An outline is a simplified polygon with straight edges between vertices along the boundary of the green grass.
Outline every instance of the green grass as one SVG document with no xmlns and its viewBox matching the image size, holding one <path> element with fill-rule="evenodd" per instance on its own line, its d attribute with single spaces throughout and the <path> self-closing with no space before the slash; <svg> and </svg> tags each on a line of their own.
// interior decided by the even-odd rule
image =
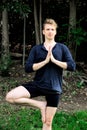
<svg viewBox="0 0 87 130">
<path fill-rule="evenodd" d="M 0 130 L 41 130 L 42 125 L 40 112 L 38 111 L 40 110 L 26 107 L 20 107 L 22 106 L 15 107 L 15 105 L 10 105 L 7 103 L 3 103 L 0 107 Z M 69 111 L 69 113 L 61 111 L 62 112 L 57 112 L 54 118 L 53 123 L 53 130 L 86 130 L 87 128 L 87 111 L 79 111 L 71 113 Z"/>
<path fill-rule="evenodd" d="M 77 112 L 71 113 L 61 112 L 56 114 L 53 124 L 53 130 L 86 130 L 87 128 L 87 111 L 79 111 Z"/>
</svg>

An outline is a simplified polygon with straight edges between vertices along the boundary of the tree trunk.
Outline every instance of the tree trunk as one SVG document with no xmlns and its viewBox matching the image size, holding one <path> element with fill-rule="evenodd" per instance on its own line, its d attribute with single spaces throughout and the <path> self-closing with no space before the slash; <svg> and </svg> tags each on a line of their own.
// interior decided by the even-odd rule
<svg viewBox="0 0 87 130">
<path fill-rule="evenodd" d="M 44 42 L 43 41 L 42 34 L 42 0 L 40 0 L 40 6 L 39 17 L 40 29 L 40 43 Z"/>
<path fill-rule="evenodd" d="M 36 40 L 36 44 L 40 44 L 40 38 L 39 29 L 38 20 L 37 11 L 37 7 L 36 0 L 34 0 L 34 14 L 35 26 L 35 30 Z"/>
<path fill-rule="evenodd" d="M 9 60 L 9 40 L 8 27 L 8 16 L 7 11 L 5 8 L 2 13 L 2 39 L 1 52 L 1 69 L 3 72 L 4 73 L 5 71 L 5 74 L 7 70 L 8 72 Z"/>
<path fill-rule="evenodd" d="M 23 68 L 25 64 L 25 49 L 26 37 L 26 17 L 24 13 L 24 21 L 23 34 Z"/>
<path fill-rule="evenodd" d="M 70 0 L 70 8 L 69 21 L 69 26 L 68 35 L 68 39 L 69 47 L 74 58 L 75 54 L 75 48 L 74 50 L 75 46 L 75 40 L 74 42 L 73 37 L 71 33 L 71 30 L 74 30 L 76 27 L 76 1 L 74 0 Z"/>
</svg>

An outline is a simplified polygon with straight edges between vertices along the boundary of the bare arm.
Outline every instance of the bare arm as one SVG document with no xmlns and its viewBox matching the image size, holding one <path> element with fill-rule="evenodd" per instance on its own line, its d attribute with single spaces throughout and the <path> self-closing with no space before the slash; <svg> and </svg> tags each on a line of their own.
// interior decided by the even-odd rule
<svg viewBox="0 0 87 130">
<path fill-rule="evenodd" d="M 59 61 L 55 59 L 51 51 L 51 61 L 55 64 L 62 68 L 63 69 L 67 69 L 67 63 L 65 62 Z"/>
<path fill-rule="evenodd" d="M 33 66 L 33 70 L 35 71 L 41 68 L 47 64 L 48 63 L 49 63 L 51 55 L 50 51 L 49 50 L 47 56 L 45 60 L 38 63 L 34 63 Z"/>
<path fill-rule="evenodd" d="M 33 66 L 33 70 L 35 71 L 41 68 L 47 64 L 46 61 L 46 60 L 43 61 L 38 63 L 34 63 Z"/>
</svg>

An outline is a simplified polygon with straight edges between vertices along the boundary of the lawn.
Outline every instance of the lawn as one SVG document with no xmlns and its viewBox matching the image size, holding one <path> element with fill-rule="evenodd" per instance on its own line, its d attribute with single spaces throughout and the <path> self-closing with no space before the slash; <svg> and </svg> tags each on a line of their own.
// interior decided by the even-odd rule
<svg viewBox="0 0 87 130">
<path fill-rule="evenodd" d="M 37 109 L 24 106 L 21 106 L 11 105 L 7 103 L 3 103 L 0 107 L 0 130 L 41 130 L 42 124 L 41 120 L 41 116 L 39 110 Z M 70 112 L 65 112 L 63 111 L 57 112 L 53 121 L 53 130 L 86 130 L 87 128 L 87 112 L 86 110 L 84 111 Z"/>
</svg>

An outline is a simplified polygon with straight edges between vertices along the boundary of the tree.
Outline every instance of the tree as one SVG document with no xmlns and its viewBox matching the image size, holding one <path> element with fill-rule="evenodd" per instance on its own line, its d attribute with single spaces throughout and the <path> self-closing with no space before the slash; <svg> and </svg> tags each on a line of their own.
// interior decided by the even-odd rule
<svg viewBox="0 0 87 130">
<path fill-rule="evenodd" d="M 40 42 L 40 38 L 39 35 L 40 37 L 39 27 L 38 18 L 37 9 L 37 5 L 36 0 L 34 0 L 34 14 L 35 26 L 35 30 L 36 40 L 36 44 L 39 44 Z"/>
<path fill-rule="evenodd" d="M 34 20 L 35 20 L 35 36 L 36 36 L 36 44 L 39 44 L 43 42 L 43 38 L 42 38 L 42 0 L 39 1 L 39 5 L 38 5 L 38 1 L 36 2 L 36 0 L 34 0 Z M 37 10 L 38 6 L 39 6 L 39 10 Z M 37 6 L 38 5 L 38 6 Z"/>
<path fill-rule="evenodd" d="M 40 0 L 40 6 L 39 17 L 40 29 L 40 43 L 44 42 L 43 41 L 42 34 L 42 0 Z"/>
<path fill-rule="evenodd" d="M 74 50 L 76 42 L 75 44 L 75 41 L 73 40 L 73 36 L 71 32 L 72 32 L 72 30 L 76 29 L 76 0 L 70 0 L 69 3 L 70 1 L 69 5 L 70 4 L 69 19 L 69 23 L 68 36 L 68 41 L 69 47 L 71 51 L 74 58 L 75 58 L 75 50 Z"/>
<path fill-rule="evenodd" d="M 8 75 L 8 71 L 10 63 L 9 47 L 9 34 L 8 29 L 9 31 L 8 26 L 8 13 L 5 7 L 4 10 L 2 12 L 2 39 L 1 52 L 1 63 L 0 68 L 2 72 L 3 75 L 4 73 Z"/>
</svg>

